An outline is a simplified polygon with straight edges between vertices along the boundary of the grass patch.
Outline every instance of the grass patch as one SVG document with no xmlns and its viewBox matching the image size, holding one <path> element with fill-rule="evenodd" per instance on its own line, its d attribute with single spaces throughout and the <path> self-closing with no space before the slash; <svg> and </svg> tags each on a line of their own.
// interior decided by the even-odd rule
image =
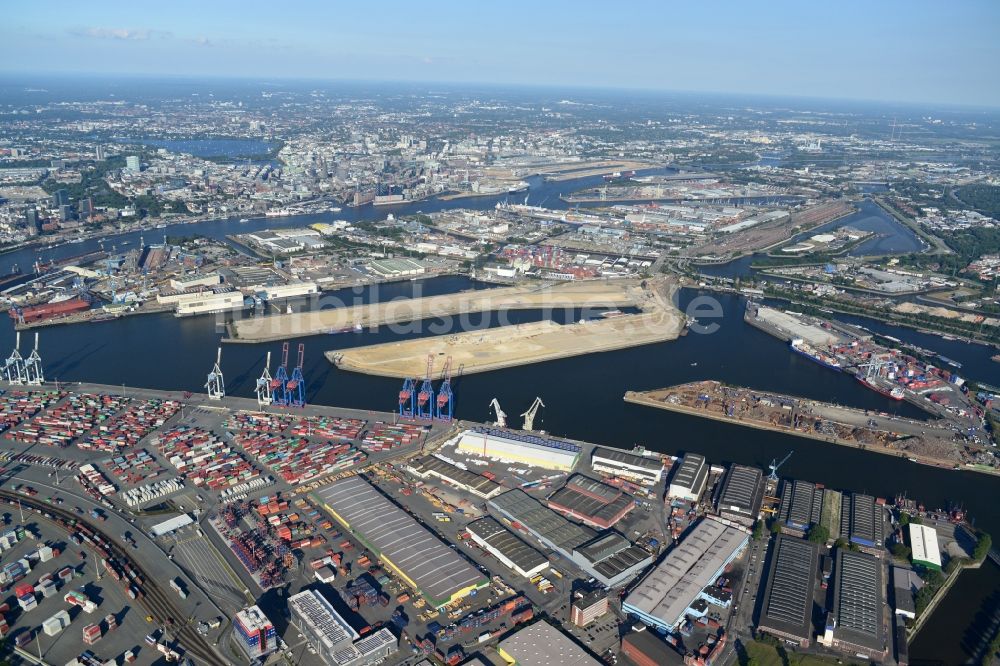
<svg viewBox="0 0 1000 666">
<path fill-rule="evenodd" d="M 784 661 L 776 648 L 768 644 L 750 640 L 746 640 L 742 642 L 746 650 L 747 661 L 754 660 L 751 662 L 757 666 L 784 666 Z M 805 654 L 798 654 L 791 652 L 786 652 L 789 666 L 830 666 L 836 664 L 856 664 L 860 665 L 866 663 L 843 657 L 838 659 L 833 657 Z M 743 664 L 743 660 L 737 663 Z"/>
</svg>

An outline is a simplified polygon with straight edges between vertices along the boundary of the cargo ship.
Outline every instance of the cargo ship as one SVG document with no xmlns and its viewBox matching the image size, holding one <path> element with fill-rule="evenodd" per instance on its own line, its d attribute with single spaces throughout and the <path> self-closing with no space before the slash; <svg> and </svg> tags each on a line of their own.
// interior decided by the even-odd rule
<svg viewBox="0 0 1000 666">
<path fill-rule="evenodd" d="M 793 351 L 808 358 L 813 361 L 828 368 L 838 371 L 842 371 L 842 367 L 839 361 L 831 355 L 814 348 L 800 338 L 796 338 L 790 341 L 790 346 Z"/>
<path fill-rule="evenodd" d="M 22 321 L 26 323 L 31 323 L 90 309 L 91 303 L 81 297 L 73 297 L 55 302 L 21 308 L 11 308 L 7 314 L 15 321 Z"/>
<path fill-rule="evenodd" d="M 890 390 L 889 388 L 878 385 L 869 379 L 858 374 L 857 378 L 860 383 L 870 389 L 884 396 L 894 400 L 901 401 L 904 397 L 904 393 L 902 389 L 898 387 L 894 387 Z"/>
</svg>

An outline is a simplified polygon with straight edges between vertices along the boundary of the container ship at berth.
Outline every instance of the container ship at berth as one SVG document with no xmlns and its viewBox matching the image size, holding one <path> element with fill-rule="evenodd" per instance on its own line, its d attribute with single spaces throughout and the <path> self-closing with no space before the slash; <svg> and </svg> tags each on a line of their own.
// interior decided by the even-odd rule
<svg viewBox="0 0 1000 666">
<path fill-rule="evenodd" d="M 894 387 L 890 388 L 879 385 L 864 376 L 858 375 L 857 378 L 860 383 L 870 389 L 886 397 L 899 401 L 904 398 L 904 393 L 902 389 L 898 387 Z"/>
<path fill-rule="evenodd" d="M 790 346 L 793 351 L 808 358 L 813 361 L 831 369 L 838 371 L 842 371 L 843 369 L 839 361 L 831 355 L 814 348 L 799 337 L 790 341 Z"/>
</svg>

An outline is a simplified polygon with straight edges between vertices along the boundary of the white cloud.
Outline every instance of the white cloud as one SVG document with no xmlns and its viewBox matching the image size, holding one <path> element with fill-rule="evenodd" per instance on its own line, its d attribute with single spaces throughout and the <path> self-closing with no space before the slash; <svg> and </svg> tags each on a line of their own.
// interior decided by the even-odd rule
<svg viewBox="0 0 1000 666">
<path fill-rule="evenodd" d="M 170 36 L 170 33 L 162 31 L 149 29 L 96 27 L 89 27 L 85 28 L 71 29 L 70 33 L 77 36 L 98 39 L 105 39 L 125 41 L 143 41 L 155 38 L 165 38 Z"/>
</svg>

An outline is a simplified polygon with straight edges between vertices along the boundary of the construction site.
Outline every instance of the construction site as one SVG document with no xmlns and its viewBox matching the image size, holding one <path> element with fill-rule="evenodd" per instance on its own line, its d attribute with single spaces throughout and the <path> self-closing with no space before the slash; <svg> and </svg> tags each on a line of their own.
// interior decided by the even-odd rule
<svg viewBox="0 0 1000 666">
<path fill-rule="evenodd" d="M 770 392 L 758 391 L 751 388 L 728 386 L 716 381 L 698 381 L 651 391 L 626 393 L 624 398 L 627 402 L 726 422 L 744 426 L 790 434 L 905 458 L 915 462 L 946 468 L 959 468 L 967 463 L 963 437 L 946 421 L 921 421 Z"/>
<path fill-rule="evenodd" d="M 641 309 L 639 314 L 606 313 L 596 318 L 569 324 L 559 324 L 550 320 L 415 339 L 326 352 L 326 357 L 340 369 L 368 374 L 401 378 L 420 376 L 425 363 L 433 365 L 434 359 L 450 358 L 455 368 L 461 368 L 464 375 L 586 354 L 619 349 L 676 339 L 681 333 L 685 324 L 684 315 L 671 304 L 673 284 L 663 281 L 649 281 L 646 287 L 636 286 L 629 289 L 630 304 Z"/>
</svg>

